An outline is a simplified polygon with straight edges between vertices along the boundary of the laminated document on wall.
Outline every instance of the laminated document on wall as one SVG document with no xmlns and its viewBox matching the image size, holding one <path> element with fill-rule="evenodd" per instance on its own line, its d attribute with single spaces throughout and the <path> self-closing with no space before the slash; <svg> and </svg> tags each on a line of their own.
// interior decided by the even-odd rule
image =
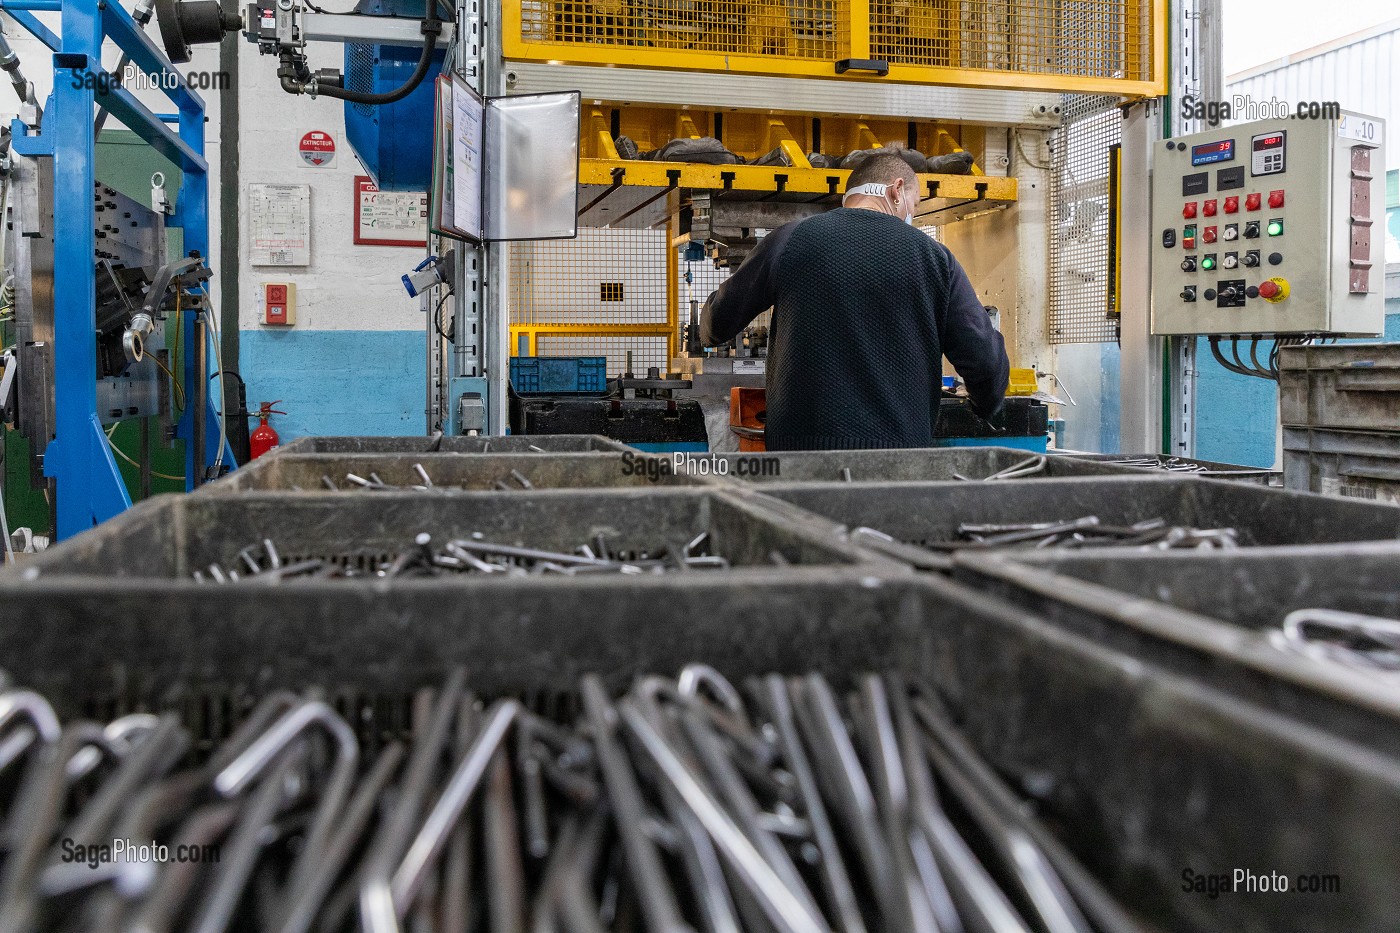
<svg viewBox="0 0 1400 933">
<path fill-rule="evenodd" d="M 483 233 L 481 218 L 483 103 L 480 97 L 456 75 L 438 77 L 436 88 L 433 183 L 431 200 L 432 230 L 442 235 L 480 241 Z"/>
<path fill-rule="evenodd" d="M 578 138 L 580 99 L 579 92 L 527 95 L 483 100 L 456 75 L 439 77 L 437 87 L 431 229 L 438 234 L 476 241 L 570 238 L 577 234 Z"/>
<path fill-rule="evenodd" d="M 254 266 L 305 266 L 310 264 L 310 185 L 249 184 L 250 264 Z"/>
</svg>

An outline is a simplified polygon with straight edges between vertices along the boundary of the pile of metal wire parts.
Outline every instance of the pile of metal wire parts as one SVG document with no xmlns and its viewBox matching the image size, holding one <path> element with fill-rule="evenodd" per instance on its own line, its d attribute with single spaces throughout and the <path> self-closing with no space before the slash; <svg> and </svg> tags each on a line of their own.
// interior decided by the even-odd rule
<svg viewBox="0 0 1400 933">
<path fill-rule="evenodd" d="M 1140 929 L 972 749 L 931 689 L 911 689 L 896 678 L 865 676 L 844 696 L 820 676 L 754 678 L 742 693 L 707 666 L 691 666 L 677 678 L 645 677 L 616 699 L 590 674 L 545 717 L 512 698 L 485 703 L 467 691 L 462 673 L 412 697 L 411 727 L 365 740 L 362 709 L 341 713 L 316 695 L 269 695 L 229 736 L 205 749 L 177 715 L 134 714 L 111 723 L 59 722 L 41 695 L 16 688 L 0 694 L 0 774 L 4 792 L 0 930 L 200 931 L 556 931 L 936 933 L 942 931 L 1085 933 Z"/>
<path fill-rule="evenodd" d="M 1092 515 L 1070 520 L 1034 523 L 984 524 L 965 523 L 958 526 L 956 541 L 931 542 L 926 545 L 929 549 L 941 551 L 980 549 L 1085 549 L 1098 547 L 1137 548 L 1148 550 L 1186 549 L 1209 550 L 1232 550 L 1239 547 L 1237 531 L 1233 528 L 1203 529 L 1167 525 L 1164 519 L 1156 518 L 1125 526 L 1104 525 L 1097 516 Z"/>
<path fill-rule="evenodd" d="M 1309 608 L 1295 611 L 1286 616 L 1280 629 L 1270 633 L 1270 639 L 1276 647 L 1323 663 L 1342 665 L 1352 670 L 1381 676 L 1393 682 L 1400 673 L 1400 620 L 1321 608 Z"/>
<path fill-rule="evenodd" d="M 1256 479 L 1279 475 L 1274 471 L 1264 468 L 1254 468 L 1244 467 L 1233 469 L 1223 469 L 1199 462 L 1171 456 L 1144 456 L 1140 457 L 1127 456 L 1102 458 L 1100 462 L 1129 466 L 1142 469 L 1174 473 L 1192 474 L 1204 477 L 1239 478 Z"/>
<path fill-rule="evenodd" d="M 1036 455 L 1031 457 L 984 477 L 982 481 L 994 481 L 1021 478 L 1040 474 L 1045 470 L 1048 460 L 1046 455 Z M 964 481 L 971 481 L 971 478 L 959 473 L 952 473 L 954 479 Z"/>
<path fill-rule="evenodd" d="M 535 575 L 637 574 L 730 568 L 729 559 L 708 553 L 709 533 L 705 531 L 683 545 L 621 551 L 611 546 L 601 534 L 569 553 L 488 541 L 479 533 L 435 546 L 431 534 L 421 532 L 395 555 L 366 567 L 359 561 L 318 558 L 283 558 L 271 538 L 238 551 L 232 567 L 214 563 L 191 573 L 196 582 L 232 583 L 243 581 L 274 583 L 295 578 L 339 579 L 372 578 L 425 578 L 466 574 Z M 772 561 L 776 566 L 788 563 L 779 552 L 773 552 Z"/>
<path fill-rule="evenodd" d="M 321 477 L 323 487 L 332 491 L 349 490 L 372 491 L 416 491 L 421 492 L 436 488 L 458 488 L 458 487 L 437 487 L 428 472 L 421 463 L 415 463 L 411 466 L 418 483 L 398 485 L 385 482 L 376 472 L 369 472 L 367 477 L 351 472 L 345 473 L 344 485 L 338 484 L 329 474 Z M 495 481 L 492 488 L 503 491 L 529 490 L 535 487 L 518 469 L 511 469 L 507 474 Z"/>
</svg>

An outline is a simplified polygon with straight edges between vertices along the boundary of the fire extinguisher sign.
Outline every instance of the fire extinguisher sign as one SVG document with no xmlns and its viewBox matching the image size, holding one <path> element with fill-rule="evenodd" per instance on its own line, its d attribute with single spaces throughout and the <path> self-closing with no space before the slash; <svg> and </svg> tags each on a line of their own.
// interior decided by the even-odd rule
<svg viewBox="0 0 1400 933">
<path fill-rule="evenodd" d="M 318 168 L 326 168 L 334 165 L 336 150 L 335 138 L 331 133 L 323 131 L 311 131 L 306 133 L 301 137 L 298 148 L 302 164 L 307 167 Z"/>
</svg>

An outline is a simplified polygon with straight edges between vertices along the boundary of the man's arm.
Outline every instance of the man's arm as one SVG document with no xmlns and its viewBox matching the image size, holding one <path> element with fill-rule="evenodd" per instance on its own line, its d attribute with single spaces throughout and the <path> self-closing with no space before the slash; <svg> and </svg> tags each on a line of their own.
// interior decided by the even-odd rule
<svg viewBox="0 0 1400 933">
<path fill-rule="evenodd" d="M 948 253 L 949 265 L 948 304 L 941 336 L 944 354 L 953 365 L 966 386 L 969 398 L 976 412 L 984 418 L 990 418 L 1002 404 L 1009 382 L 1009 363 L 1002 336 L 992 325 L 991 318 L 976 294 L 964 270 L 952 254 Z"/>
<path fill-rule="evenodd" d="M 772 231 L 760 241 L 741 264 L 707 300 L 701 316 L 701 341 L 704 346 L 715 346 L 725 343 L 741 332 L 754 319 L 774 304 L 774 271 L 779 257 L 794 224 L 789 224 Z"/>
</svg>

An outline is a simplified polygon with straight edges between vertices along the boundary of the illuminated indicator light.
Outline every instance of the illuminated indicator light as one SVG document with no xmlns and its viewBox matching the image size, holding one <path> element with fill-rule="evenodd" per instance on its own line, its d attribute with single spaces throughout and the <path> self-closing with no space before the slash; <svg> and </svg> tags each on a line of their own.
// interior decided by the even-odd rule
<svg viewBox="0 0 1400 933">
<path fill-rule="evenodd" d="M 1214 256 L 1205 256 L 1201 262 L 1201 268 L 1206 271 L 1209 271 L 1215 268 L 1216 264 L 1216 260 Z"/>
<path fill-rule="evenodd" d="M 1238 196 L 1231 196 L 1224 199 L 1224 212 L 1227 214 L 1232 214 L 1237 212 L 1239 208 L 1239 200 Z"/>
<path fill-rule="evenodd" d="M 1204 201 L 1202 210 L 1203 216 L 1215 216 L 1217 212 L 1217 201 L 1214 199 Z"/>
<path fill-rule="evenodd" d="M 1193 201 L 1185 203 L 1182 214 L 1183 218 L 1190 219 L 1197 216 L 1197 203 Z"/>
<path fill-rule="evenodd" d="M 1284 189 L 1270 191 L 1268 197 L 1268 204 L 1271 208 L 1275 209 L 1283 206 L 1285 201 Z"/>
<path fill-rule="evenodd" d="M 1246 209 L 1250 211 L 1255 211 L 1261 209 L 1261 194 L 1257 193 L 1246 194 Z"/>
<path fill-rule="evenodd" d="M 1283 221 L 1279 219 L 1270 220 L 1267 226 L 1267 232 L 1270 237 L 1282 235 L 1284 229 L 1283 225 Z"/>
</svg>

